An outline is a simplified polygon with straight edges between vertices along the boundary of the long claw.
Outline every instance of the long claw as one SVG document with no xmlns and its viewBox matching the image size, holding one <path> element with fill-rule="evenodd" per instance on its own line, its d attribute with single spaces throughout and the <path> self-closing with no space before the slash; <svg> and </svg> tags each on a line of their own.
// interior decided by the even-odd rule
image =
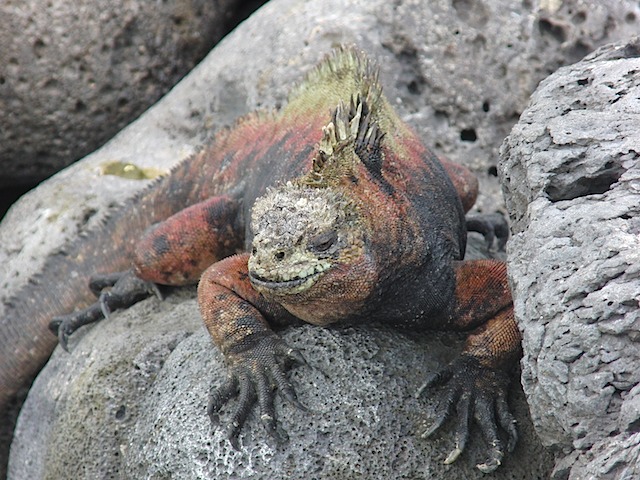
<svg viewBox="0 0 640 480">
<path fill-rule="evenodd" d="M 213 389 L 209 395 L 209 399 L 207 409 L 207 413 L 213 425 L 216 426 L 219 424 L 219 417 L 218 412 L 227 401 L 237 395 L 238 391 L 238 383 L 236 379 L 229 376 L 221 386 L 214 391 Z"/>
<path fill-rule="evenodd" d="M 484 463 L 475 465 L 477 468 L 484 473 L 490 473 L 496 470 L 501 464 L 504 454 L 502 450 L 500 444 L 496 445 L 492 445 L 492 449 L 490 451 L 490 456 Z"/>
<path fill-rule="evenodd" d="M 420 436 L 423 438 L 428 438 L 441 428 L 444 423 L 451 417 L 454 403 L 458 394 L 457 389 L 452 389 L 447 392 L 445 397 L 439 401 L 436 414 L 434 415 L 435 419 L 431 426 Z"/>
<path fill-rule="evenodd" d="M 446 371 L 439 371 L 431 374 L 419 388 L 415 394 L 415 398 L 420 398 L 425 391 L 429 389 L 439 385 L 446 381 L 449 376 Z"/>
<path fill-rule="evenodd" d="M 110 316 L 111 312 L 111 310 L 108 304 L 109 298 L 109 293 L 107 292 L 102 292 L 99 297 L 99 302 L 100 308 L 104 318 L 108 320 Z"/>
<path fill-rule="evenodd" d="M 495 414 L 491 405 L 486 401 L 479 401 L 476 405 L 475 419 L 478 423 L 483 434 L 488 443 L 491 447 L 489 451 L 490 456 L 484 463 L 477 465 L 477 468 L 486 473 L 493 471 L 500 466 L 504 453 L 501 441 L 498 436 Z"/>
<path fill-rule="evenodd" d="M 517 421 L 510 412 L 504 394 L 500 394 L 496 400 L 496 411 L 498 419 L 503 430 L 507 432 L 508 436 L 507 451 L 510 453 L 514 451 L 518 438 L 517 425 Z"/>
<path fill-rule="evenodd" d="M 295 365 L 302 366 L 309 366 L 306 360 L 302 354 L 297 350 L 290 347 L 285 353 L 287 359 Z"/>
<path fill-rule="evenodd" d="M 288 439 L 286 433 L 278 428 L 274 402 L 275 389 L 282 398 L 303 411 L 309 411 L 297 398 L 295 391 L 285 373 L 290 363 L 307 364 L 298 352 L 288 347 L 278 336 L 274 335 L 258 336 L 256 343 L 226 356 L 229 367 L 229 377 L 221 386 L 211 390 L 207 412 L 215 426 L 219 421 L 219 411 L 231 398 L 236 397 L 235 406 L 230 415 L 225 432 L 226 436 L 234 448 L 240 449 L 239 435 L 255 403 L 259 407 L 260 419 L 268 435 L 268 441 L 274 448 Z"/>
<path fill-rule="evenodd" d="M 453 463 L 465 449 L 468 441 L 469 435 L 470 412 L 472 401 L 469 395 L 465 393 L 460 398 L 456 407 L 458 418 L 458 423 L 455 434 L 456 442 L 456 447 L 448 456 L 444 463 L 447 464 Z"/>
<path fill-rule="evenodd" d="M 153 290 L 149 283 L 135 276 L 132 270 L 93 277 L 89 283 L 90 289 L 98 295 L 98 300 L 92 305 L 80 311 L 61 317 L 56 317 L 50 322 L 49 327 L 58 337 L 59 342 L 63 349 L 68 351 L 68 344 L 69 336 L 82 326 L 98 321 L 104 318 L 108 318 L 113 310 L 131 306 L 149 295 Z M 101 289 L 111 287 L 111 291 L 101 291 Z"/>
<path fill-rule="evenodd" d="M 500 214 L 483 214 L 466 217 L 467 230 L 480 233 L 484 236 L 487 248 L 491 249 L 497 238 L 497 246 L 499 251 L 504 250 L 509 234 L 509 228 L 506 219 Z"/>
<path fill-rule="evenodd" d="M 70 335 L 78 329 L 83 326 L 96 321 L 102 318 L 102 314 L 98 305 L 99 304 L 94 304 L 85 309 L 66 316 L 57 317 L 51 320 L 49 327 L 52 332 L 57 335 L 59 343 L 64 350 L 69 352 L 68 343 Z"/>
<path fill-rule="evenodd" d="M 241 450 L 239 440 L 239 435 L 240 425 L 234 423 L 230 423 L 225 434 L 225 435 L 232 446 L 234 450 L 239 451 Z"/>
<path fill-rule="evenodd" d="M 282 392 L 282 395 L 285 400 L 299 410 L 303 412 L 311 413 L 313 412 L 309 408 L 299 401 L 295 393 L 292 389 L 290 392 Z"/>
<path fill-rule="evenodd" d="M 274 408 L 272 392 L 265 374 L 261 374 L 257 377 L 256 386 L 256 391 L 261 414 L 260 418 L 270 438 L 277 440 L 276 429 L 275 408 Z"/>
<path fill-rule="evenodd" d="M 450 418 L 451 412 L 451 404 L 447 404 L 444 410 L 440 412 L 430 427 L 421 434 L 421 438 L 428 438 L 441 428 L 444 423 Z"/>
<path fill-rule="evenodd" d="M 506 396 L 509 379 L 507 371 L 485 367 L 476 358 L 469 355 L 463 355 L 437 374 L 431 375 L 417 393 L 418 397 L 425 389 L 436 385 L 440 386 L 438 405 L 433 424 L 422 435 L 423 439 L 429 437 L 434 433 L 451 417 L 454 404 L 457 418 L 455 434 L 455 448 L 446 456 L 445 465 L 455 462 L 464 451 L 469 439 L 470 423 L 473 418 L 479 427 L 486 442 L 489 446 L 486 460 L 476 466 L 485 473 L 493 471 L 501 465 L 505 450 L 498 434 L 498 428 L 501 427 L 508 435 L 507 451 L 512 452 L 518 438 L 515 419 L 509 411 Z"/>
<path fill-rule="evenodd" d="M 108 274 L 94 275 L 90 278 L 89 283 L 89 287 L 92 292 L 98 297 L 105 288 L 109 288 L 115 285 L 119 279 L 123 277 L 128 271 L 122 271 Z"/>
<path fill-rule="evenodd" d="M 271 370 L 271 373 L 275 382 L 279 395 L 289 403 L 297 408 L 302 411 L 307 412 L 308 408 L 301 403 L 298 399 L 294 389 L 291 384 L 287 379 L 282 371 L 282 370 L 276 368 Z"/>
<path fill-rule="evenodd" d="M 243 376 L 238 379 L 239 385 L 239 393 L 237 406 L 231 417 L 231 420 L 226 432 L 226 436 L 234 447 L 235 449 L 238 444 L 238 438 L 240 430 L 246 419 L 256 399 L 256 393 L 248 376 Z"/>
<path fill-rule="evenodd" d="M 464 449 L 457 446 L 456 447 L 447 457 L 444 462 L 444 464 L 448 465 L 454 463 L 459 457 L 463 451 L 463 450 Z"/>
<path fill-rule="evenodd" d="M 57 319 L 55 319 L 51 322 L 60 322 L 60 324 L 58 328 L 58 335 L 57 333 L 59 344 L 65 352 L 70 353 L 70 351 L 68 347 L 68 342 L 69 336 L 67 332 L 66 333 L 66 329 L 61 327 L 62 323 L 62 322 Z"/>
<path fill-rule="evenodd" d="M 157 284 L 153 282 L 148 282 L 148 287 L 150 291 L 158 300 L 162 301 L 164 300 L 164 296 L 162 292 Z"/>
</svg>

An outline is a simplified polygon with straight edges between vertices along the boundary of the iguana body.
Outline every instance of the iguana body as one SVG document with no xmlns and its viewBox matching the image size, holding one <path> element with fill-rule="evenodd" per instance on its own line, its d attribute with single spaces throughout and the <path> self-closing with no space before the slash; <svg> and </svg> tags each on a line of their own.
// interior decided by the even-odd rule
<svg viewBox="0 0 640 480">
<path fill-rule="evenodd" d="M 301 361 L 300 356 L 275 334 L 269 325 L 305 321 L 320 325 L 342 322 L 384 322 L 412 329 L 474 330 L 460 359 L 426 384 L 444 383 L 445 407 L 431 431 L 440 426 L 456 402 L 459 412 L 456 448 L 447 460 L 454 461 L 467 443 L 469 420 L 474 414 L 491 446 L 488 461 L 478 466 L 487 472 L 499 466 L 503 453 L 495 422 L 509 432 L 509 449 L 515 442 L 515 429 L 505 401 L 506 373 L 519 354 L 519 334 L 514 322 L 504 263 L 492 261 L 462 261 L 466 239 L 464 213 L 475 200 L 476 183 L 467 170 L 437 159 L 399 118 L 381 93 L 375 70 L 364 57 L 350 49 L 341 49 L 321 64 L 292 95 L 287 106 L 278 113 L 249 115 L 121 210 L 100 231 L 78 241 L 64 256 L 50 259 L 44 274 L 68 277 L 77 272 L 77 284 L 51 287 L 48 282 L 28 287 L 31 303 L 19 295 L 5 324 L 18 333 L 4 336 L 1 355 L 9 359 L 18 339 L 20 348 L 42 350 L 39 360 L 14 359 L 0 375 L 0 401 L 5 402 L 20 383 L 33 375 L 54 344 L 43 331 L 48 321 L 81 305 L 88 308 L 58 321 L 61 341 L 79 325 L 96 320 L 109 310 L 130 304 L 147 293 L 147 282 L 177 285 L 199 282 L 198 295 L 201 314 L 214 341 L 224 353 L 230 369 L 229 379 L 209 400 L 212 419 L 226 402 L 239 393 L 227 434 L 234 443 L 251 406 L 258 401 L 265 426 L 274 433 L 273 385 L 289 400 L 297 402 L 284 370 L 288 361 Z M 100 278 L 95 289 L 118 283 L 93 306 L 89 296 L 78 293 L 91 275 L 129 269 L 127 274 Z"/>
</svg>

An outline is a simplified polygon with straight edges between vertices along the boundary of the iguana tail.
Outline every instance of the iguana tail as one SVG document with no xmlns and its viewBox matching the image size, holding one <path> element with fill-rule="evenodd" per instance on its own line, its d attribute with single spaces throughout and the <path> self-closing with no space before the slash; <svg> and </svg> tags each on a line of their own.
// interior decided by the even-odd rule
<svg viewBox="0 0 640 480">
<path fill-rule="evenodd" d="M 159 179 L 115 211 L 97 228 L 80 237 L 47 259 L 41 272 L 32 278 L 10 298 L 4 303 L 4 313 L 0 320 L 0 413 L 4 411 L 10 401 L 22 387 L 29 384 L 50 356 L 57 343 L 57 338 L 47 327 L 53 318 L 87 306 L 96 300 L 88 287 L 89 278 L 96 273 L 109 273 L 125 270 L 130 267 L 130 256 L 136 243 L 146 228 L 180 210 L 210 192 L 204 192 L 205 185 L 195 185 L 188 181 L 189 172 L 198 171 L 199 164 L 207 160 L 201 152 L 182 162 L 168 175 Z"/>
</svg>

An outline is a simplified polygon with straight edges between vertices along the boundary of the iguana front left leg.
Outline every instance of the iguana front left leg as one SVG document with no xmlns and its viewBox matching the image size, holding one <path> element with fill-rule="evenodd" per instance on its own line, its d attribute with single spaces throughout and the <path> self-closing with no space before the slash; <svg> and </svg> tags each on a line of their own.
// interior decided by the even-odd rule
<svg viewBox="0 0 640 480">
<path fill-rule="evenodd" d="M 58 335 L 61 345 L 66 349 L 68 337 L 81 326 L 101 320 L 113 310 L 130 306 L 152 294 L 160 295 L 156 284 L 178 286 L 196 283 L 204 270 L 210 265 L 220 259 L 232 254 L 241 247 L 243 238 L 237 220 L 240 202 L 228 196 L 216 196 L 186 208 L 148 229 L 136 244 L 131 269 L 123 272 L 93 275 L 89 287 L 99 297 L 97 302 L 82 310 L 51 320 L 50 329 Z"/>
<path fill-rule="evenodd" d="M 84 309 L 64 316 L 59 316 L 52 319 L 49 325 L 50 330 L 58 336 L 59 343 L 64 350 L 68 350 L 68 340 L 70 335 L 82 326 L 98 321 L 109 316 L 110 312 L 119 308 L 126 308 L 142 300 L 150 295 L 155 294 L 161 298 L 157 285 L 141 279 L 131 270 L 103 275 L 94 275 L 89 282 L 89 288 L 98 296 L 98 301 Z"/>
</svg>

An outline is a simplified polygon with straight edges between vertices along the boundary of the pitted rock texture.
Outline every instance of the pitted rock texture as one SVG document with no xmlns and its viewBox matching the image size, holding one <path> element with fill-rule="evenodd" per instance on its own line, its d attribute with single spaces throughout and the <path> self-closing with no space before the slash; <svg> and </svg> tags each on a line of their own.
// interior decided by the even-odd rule
<svg viewBox="0 0 640 480">
<path fill-rule="evenodd" d="M 514 290 L 515 311 L 523 332 L 524 354 L 522 380 L 536 428 L 544 443 L 567 455 L 556 467 L 554 478 L 639 478 L 640 468 L 640 196 L 640 40 L 636 39 L 602 48 L 579 63 L 561 69 L 540 84 L 523 115 L 503 145 L 500 169 L 514 234 L 509 245 L 509 268 Z"/>
<path fill-rule="evenodd" d="M 198 62 L 226 32 L 232 11 L 242 2 L 231 0 L 212 2 L 203 0 L 164 2 L 144 0 L 124 0 L 105 2 L 83 0 L 74 2 L 5 0 L 0 6 L 0 155 L 0 188 L 22 184 L 32 185 L 99 147 L 156 101 Z"/>
<path fill-rule="evenodd" d="M 123 166 L 164 171 L 194 151 L 214 130 L 232 124 L 240 116 L 259 107 L 270 108 L 283 104 L 291 87 L 337 43 L 356 44 L 381 64 L 381 79 L 386 93 L 407 122 L 423 135 L 427 144 L 435 147 L 435 152 L 470 167 L 481 179 L 481 196 L 477 209 L 486 213 L 503 209 L 496 168 L 499 145 L 518 118 L 537 83 L 560 66 L 578 60 L 582 54 L 602 44 L 625 37 L 637 29 L 640 10 L 637 1 L 608 1 L 605 8 L 599 0 L 532 1 L 488 0 L 475 2 L 443 0 L 345 2 L 341 0 L 310 2 L 299 0 L 273 0 L 223 40 L 201 64 L 166 96 L 139 119 L 96 152 L 52 178 L 15 205 L 0 226 L 0 295 L 6 299 L 40 269 L 46 257 L 92 228 L 97 228 L 114 207 L 134 195 L 149 182 L 107 173 L 106 165 L 115 162 Z M 35 446 L 26 462 L 38 455 Z M 0 419 L 0 430 L 10 424 Z"/>
<path fill-rule="evenodd" d="M 484 460 L 482 435 L 470 439 L 469 449 L 454 466 L 442 463 L 455 444 L 452 428 L 428 440 L 419 437 L 429 424 L 430 397 L 415 398 L 415 394 L 427 375 L 454 358 L 461 347 L 460 336 L 406 333 L 374 326 L 334 329 L 306 326 L 289 328 L 281 332 L 286 342 L 300 350 L 310 365 L 294 369 L 289 375 L 301 401 L 311 411 L 305 412 L 278 398 L 275 405 L 280 428 L 289 440 L 279 445 L 271 443 L 255 410 L 251 413 L 240 437 L 242 448 L 237 452 L 224 437 L 224 428 L 213 429 L 206 413 L 208 389 L 224 380 L 226 371 L 221 354 L 217 351 L 201 323 L 192 289 L 171 295 L 167 300 L 149 299 L 91 329 L 85 329 L 73 342 L 71 355 L 58 349 L 33 387 L 17 429 L 9 469 L 9 479 L 112 478 L 150 479 L 165 478 L 196 479 L 212 478 L 303 479 L 487 478 L 474 466 Z M 520 444 L 491 478 L 502 479 L 545 479 L 552 460 L 534 435 L 520 387 L 515 381 L 510 397 L 519 424 Z M 221 414 L 222 423 L 228 421 L 232 403 Z"/>
</svg>

